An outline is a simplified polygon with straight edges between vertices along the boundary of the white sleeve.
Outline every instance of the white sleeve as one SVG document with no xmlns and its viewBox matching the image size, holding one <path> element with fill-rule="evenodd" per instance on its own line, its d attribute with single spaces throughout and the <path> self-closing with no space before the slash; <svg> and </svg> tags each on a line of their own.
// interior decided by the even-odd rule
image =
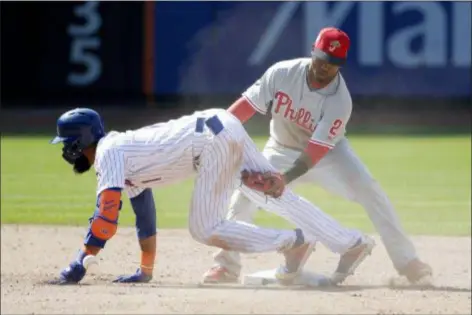
<svg viewBox="0 0 472 315">
<path fill-rule="evenodd" d="M 326 98 L 324 114 L 316 126 L 316 128 L 310 140 L 311 143 L 322 146 L 332 148 L 336 145 L 336 143 L 344 137 L 346 126 L 350 118 L 352 110 L 352 100 L 349 94 L 337 94 Z"/>
<path fill-rule="evenodd" d="M 266 114 L 269 107 L 274 97 L 275 91 L 275 78 L 276 68 L 274 64 L 265 72 L 261 78 L 260 78 L 244 92 L 243 92 L 242 96 L 253 106 L 255 110 L 262 114 Z"/>
<path fill-rule="evenodd" d="M 117 149 L 108 149 L 101 152 L 101 153 L 97 160 L 97 165 L 96 169 L 97 173 L 97 195 L 101 193 L 104 189 L 115 188 L 125 189 L 125 161 L 123 152 Z"/>
</svg>

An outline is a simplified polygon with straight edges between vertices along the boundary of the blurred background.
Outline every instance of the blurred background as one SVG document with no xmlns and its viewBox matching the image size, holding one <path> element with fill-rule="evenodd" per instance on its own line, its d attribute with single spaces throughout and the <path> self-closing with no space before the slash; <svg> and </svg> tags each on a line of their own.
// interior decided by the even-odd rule
<svg viewBox="0 0 472 315">
<path fill-rule="evenodd" d="M 418 234 L 470 235 L 471 179 L 470 111 L 471 107 L 471 2 L 433 1 L 354 2 L 350 1 L 314 2 L 175 1 L 171 2 L 84 2 L 80 1 L 48 2 L 3 2 L 1 6 L 1 192 L 2 223 L 33 223 L 86 224 L 94 204 L 96 180 L 93 172 L 76 177 L 61 157 L 60 147 L 48 145 L 48 140 L 54 135 L 56 118 L 65 110 L 80 106 L 93 107 L 102 113 L 107 128 L 122 130 L 162 121 L 208 107 L 226 108 L 272 64 L 280 60 L 308 56 L 320 29 L 327 26 L 338 26 L 349 34 L 352 42 L 347 64 L 342 70 L 353 97 L 354 110 L 346 132 L 354 149 L 390 196 L 408 232 Z M 334 196 L 313 185 L 300 185 L 296 190 L 345 224 L 371 232 L 373 228 L 361 206 Z M 185 227 L 193 183 L 189 182 L 155 190 L 160 227 Z M 268 138 L 268 118 L 257 114 L 245 125 L 260 149 Z M 123 224 L 133 224 L 134 218 L 126 199 Z M 261 214 L 258 221 L 272 226 L 281 223 Z"/>
<path fill-rule="evenodd" d="M 5 133 L 52 131 L 57 114 L 67 108 L 78 106 L 102 107 L 109 126 L 120 128 L 134 127 L 207 107 L 227 107 L 273 63 L 279 60 L 309 56 L 311 46 L 321 28 L 332 25 L 342 28 L 350 35 L 352 42 L 348 63 L 342 70 L 354 99 L 354 112 L 349 131 L 390 132 L 412 132 L 428 130 L 446 132 L 470 130 L 471 84 L 471 3 L 449 1 L 341 2 L 246 2 L 242 1 L 206 2 L 193 1 L 159 2 L 1 2 L 1 129 Z"/>
</svg>

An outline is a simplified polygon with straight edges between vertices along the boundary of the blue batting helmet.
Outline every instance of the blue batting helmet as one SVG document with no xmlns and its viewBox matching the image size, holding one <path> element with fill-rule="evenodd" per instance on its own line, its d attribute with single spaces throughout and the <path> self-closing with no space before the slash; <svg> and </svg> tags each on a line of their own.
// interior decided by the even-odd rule
<svg viewBox="0 0 472 315">
<path fill-rule="evenodd" d="M 105 134 L 104 126 L 102 118 L 96 111 L 86 108 L 77 108 L 66 112 L 59 117 L 57 121 L 57 136 L 49 142 L 52 144 L 63 143 L 63 156 L 66 161 L 72 164 L 82 155 L 82 150 L 93 144 L 98 142 Z"/>
</svg>

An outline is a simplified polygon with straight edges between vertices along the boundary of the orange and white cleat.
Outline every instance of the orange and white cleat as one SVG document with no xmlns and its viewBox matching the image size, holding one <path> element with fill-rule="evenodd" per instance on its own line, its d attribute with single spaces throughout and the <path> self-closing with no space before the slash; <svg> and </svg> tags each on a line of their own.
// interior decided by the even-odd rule
<svg viewBox="0 0 472 315">
<path fill-rule="evenodd" d="M 232 273 L 226 268 L 222 266 L 214 266 L 208 270 L 203 276 L 202 282 L 208 284 L 231 283 L 238 283 L 239 281 L 239 275 Z"/>
</svg>

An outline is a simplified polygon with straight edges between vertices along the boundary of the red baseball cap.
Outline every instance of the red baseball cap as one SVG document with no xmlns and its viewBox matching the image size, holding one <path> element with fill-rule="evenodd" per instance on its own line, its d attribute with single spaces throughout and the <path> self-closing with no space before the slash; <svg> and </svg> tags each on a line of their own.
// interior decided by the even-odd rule
<svg viewBox="0 0 472 315">
<path fill-rule="evenodd" d="M 327 61 L 332 64 L 341 65 L 345 63 L 350 44 L 350 40 L 347 34 L 341 30 L 334 27 L 328 27 L 322 29 L 319 33 L 317 38 L 312 48 L 312 57 L 320 58 Z"/>
</svg>

